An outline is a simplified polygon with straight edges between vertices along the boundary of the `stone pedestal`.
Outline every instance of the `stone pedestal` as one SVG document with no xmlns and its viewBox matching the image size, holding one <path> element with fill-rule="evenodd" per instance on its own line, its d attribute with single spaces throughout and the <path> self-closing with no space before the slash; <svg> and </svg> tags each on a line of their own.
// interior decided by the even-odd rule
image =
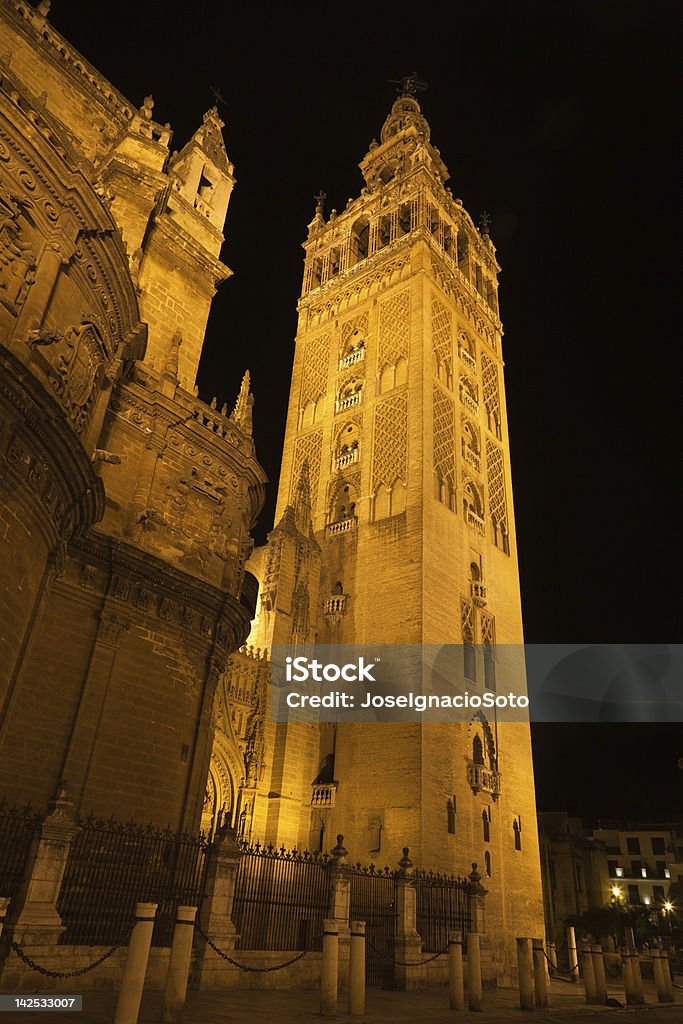
<svg viewBox="0 0 683 1024">
<path fill-rule="evenodd" d="M 422 954 L 422 940 L 416 928 L 416 912 L 417 894 L 414 880 L 409 877 L 409 872 L 412 867 L 412 863 L 409 858 L 409 847 L 403 848 L 403 856 L 399 864 L 400 870 L 397 880 L 397 911 L 396 934 L 394 949 L 395 960 L 401 962 L 394 965 L 394 981 L 396 989 L 402 991 L 412 990 L 420 986 L 422 979 L 422 969 L 418 964 L 424 958 Z"/>
<path fill-rule="evenodd" d="M 62 782 L 57 795 L 48 805 L 48 813 L 37 829 L 28 855 L 25 878 L 16 896 L 12 901 L 6 924 L 9 934 L 21 947 L 56 944 L 65 928 L 57 911 L 57 902 L 72 841 L 80 829 L 75 820 L 73 805 L 67 796 L 66 783 Z"/>
<path fill-rule="evenodd" d="M 239 937 L 232 919 L 232 911 L 237 872 L 241 855 L 241 851 L 235 837 L 235 831 L 225 824 L 216 834 L 207 855 L 208 859 L 205 892 L 199 913 L 199 925 L 203 933 L 208 936 L 217 947 L 226 952 L 233 950 Z M 200 989 L 228 986 L 222 975 L 236 969 L 212 950 L 205 940 L 198 934 L 197 939 L 197 955 L 194 973 L 194 981 Z"/>
<path fill-rule="evenodd" d="M 340 833 L 337 837 L 337 843 L 332 852 L 333 859 L 330 865 L 330 879 L 328 913 L 328 918 L 336 923 L 338 931 L 338 979 L 340 989 L 346 989 L 348 982 L 348 977 L 350 953 L 350 926 L 349 922 L 350 908 L 351 871 L 346 861 L 348 852 L 343 845 L 344 836 Z"/>
</svg>

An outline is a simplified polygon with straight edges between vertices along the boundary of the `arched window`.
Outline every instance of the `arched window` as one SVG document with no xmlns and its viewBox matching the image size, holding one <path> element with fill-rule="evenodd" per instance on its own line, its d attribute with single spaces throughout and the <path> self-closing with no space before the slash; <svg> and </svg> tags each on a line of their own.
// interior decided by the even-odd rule
<svg viewBox="0 0 683 1024">
<path fill-rule="evenodd" d="M 411 228 L 411 203 L 404 203 L 399 207 L 398 216 L 398 235 L 404 235 L 410 232 Z"/>
<path fill-rule="evenodd" d="M 490 842 L 490 823 L 489 812 L 485 809 L 482 813 L 483 836 L 484 842 Z"/>
<path fill-rule="evenodd" d="M 350 484 L 343 483 L 338 489 L 333 500 L 330 512 L 330 523 L 337 523 L 356 517 L 357 497 L 356 488 Z"/>
<path fill-rule="evenodd" d="M 352 225 L 350 237 L 350 252 L 349 265 L 352 266 L 361 260 L 367 257 L 369 249 L 369 221 L 367 217 L 361 217 Z"/>
<path fill-rule="evenodd" d="M 473 741 L 473 763 L 476 765 L 484 765 L 483 744 L 479 735 L 475 734 Z"/>
<path fill-rule="evenodd" d="M 487 850 L 484 855 L 485 867 L 485 871 L 486 877 L 491 877 L 491 853 Z"/>
<path fill-rule="evenodd" d="M 385 215 L 380 217 L 377 223 L 377 248 L 378 250 L 389 244 L 391 240 L 391 219 L 389 215 Z"/>
<path fill-rule="evenodd" d="M 456 807 L 455 796 L 447 801 L 447 829 L 449 834 L 456 834 Z"/>
<path fill-rule="evenodd" d="M 516 817 L 513 821 L 514 845 L 515 850 L 521 851 L 522 847 L 521 840 L 521 819 Z"/>
</svg>

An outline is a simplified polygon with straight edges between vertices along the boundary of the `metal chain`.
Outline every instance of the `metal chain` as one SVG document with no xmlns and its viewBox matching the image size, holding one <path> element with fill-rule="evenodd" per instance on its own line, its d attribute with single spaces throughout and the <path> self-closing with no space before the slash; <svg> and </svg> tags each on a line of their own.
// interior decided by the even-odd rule
<svg viewBox="0 0 683 1024">
<path fill-rule="evenodd" d="M 297 962 L 310 952 L 313 946 L 321 936 L 318 936 L 310 942 L 306 949 L 292 958 L 279 964 L 267 967 L 258 967 L 242 964 L 235 960 L 219 948 L 203 931 L 199 925 L 195 921 L 195 928 L 199 934 L 207 943 L 212 950 L 229 963 L 245 973 L 269 973 L 280 970 Z"/>
<path fill-rule="evenodd" d="M 100 957 L 86 967 L 67 972 L 63 972 L 50 970 L 38 964 L 29 957 L 20 946 L 3 931 L 1 938 L 5 941 L 22 961 L 31 969 L 47 977 L 67 979 L 84 975 L 99 966 L 127 943 L 135 925 L 133 924 L 121 941 L 110 949 Z"/>
<path fill-rule="evenodd" d="M 396 959 L 392 956 L 375 947 L 371 941 L 367 939 L 367 944 L 375 953 L 399 966 L 410 967 L 422 966 L 431 962 L 448 952 L 448 945 L 442 950 L 427 959 L 419 961 L 405 962 Z"/>
<path fill-rule="evenodd" d="M 553 969 L 554 977 L 559 980 L 569 983 L 573 983 L 571 978 L 565 978 L 560 975 L 566 973 L 570 975 L 579 970 L 578 964 L 571 968 L 565 971 L 560 969 L 548 956 L 546 951 L 542 948 L 543 955 Z"/>
</svg>

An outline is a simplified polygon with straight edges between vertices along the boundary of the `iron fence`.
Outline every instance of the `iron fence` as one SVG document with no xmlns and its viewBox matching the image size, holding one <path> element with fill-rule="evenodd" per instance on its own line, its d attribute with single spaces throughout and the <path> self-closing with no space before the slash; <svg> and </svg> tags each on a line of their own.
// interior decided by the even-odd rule
<svg viewBox="0 0 683 1024">
<path fill-rule="evenodd" d="M 328 855 L 277 849 L 271 845 L 263 847 L 257 842 L 254 846 L 244 846 L 237 873 L 232 915 L 239 937 L 237 948 L 267 950 L 320 950 L 322 941 L 322 922 L 328 912 L 329 894 L 329 866 L 331 859 Z"/>
<path fill-rule="evenodd" d="M 364 920 L 366 924 L 366 974 L 367 984 L 387 988 L 393 984 L 394 967 L 393 962 L 397 914 L 396 881 L 398 873 L 389 868 L 377 869 L 375 865 L 363 866 L 359 862 L 352 870 L 350 892 L 350 920 Z"/>
<path fill-rule="evenodd" d="M 23 879 L 29 851 L 34 832 L 42 820 L 43 815 L 33 809 L 30 804 L 20 807 L 8 804 L 5 800 L 0 800 L 0 895 L 14 898 Z"/>
<path fill-rule="evenodd" d="M 416 884 L 416 925 L 423 942 L 423 950 L 429 953 L 442 951 L 447 947 L 449 931 L 461 931 L 465 937 L 471 929 L 471 908 L 470 897 L 471 885 L 467 879 L 455 876 L 418 871 L 411 876 Z"/>
<path fill-rule="evenodd" d="M 113 945 L 122 939 L 133 921 L 136 902 L 140 901 L 158 903 L 152 940 L 154 946 L 170 946 L 177 904 L 199 906 L 203 894 L 208 843 L 204 836 L 109 820 L 103 821 L 90 817 L 78 823 L 82 826 L 71 847 L 57 904 L 57 908 L 66 929 L 61 938 L 62 944 L 85 945 Z"/>
</svg>

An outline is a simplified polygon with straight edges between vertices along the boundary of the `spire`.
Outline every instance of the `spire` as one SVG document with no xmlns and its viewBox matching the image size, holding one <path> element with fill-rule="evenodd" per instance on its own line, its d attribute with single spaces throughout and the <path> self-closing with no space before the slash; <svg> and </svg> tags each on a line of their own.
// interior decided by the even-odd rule
<svg viewBox="0 0 683 1024">
<path fill-rule="evenodd" d="M 170 375 L 176 380 L 178 379 L 179 361 L 179 350 L 182 343 L 182 336 L 180 331 L 176 331 L 172 337 L 169 350 L 164 367 L 164 372 Z"/>
<path fill-rule="evenodd" d="M 225 124 L 219 115 L 217 106 L 213 106 L 203 116 L 203 124 L 196 132 L 194 138 L 218 169 L 228 174 L 232 174 L 233 168 L 228 158 L 222 133 Z"/>
<path fill-rule="evenodd" d="M 241 386 L 231 418 L 244 432 L 251 435 L 252 431 L 252 409 L 254 401 L 253 397 L 250 392 L 250 371 L 246 370 L 242 380 Z"/>
<path fill-rule="evenodd" d="M 315 197 L 316 203 L 314 219 L 309 223 L 308 228 L 309 238 L 323 228 L 325 224 L 324 215 L 324 204 L 327 197 L 325 192 L 321 190 Z"/>
<path fill-rule="evenodd" d="M 307 534 L 309 530 L 311 521 L 311 492 L 309 466 L 307 459 L 302 465 L 294 497 L 294 506 L 295 518 L 297 526 L 302 533 Z"/>
</svg>

